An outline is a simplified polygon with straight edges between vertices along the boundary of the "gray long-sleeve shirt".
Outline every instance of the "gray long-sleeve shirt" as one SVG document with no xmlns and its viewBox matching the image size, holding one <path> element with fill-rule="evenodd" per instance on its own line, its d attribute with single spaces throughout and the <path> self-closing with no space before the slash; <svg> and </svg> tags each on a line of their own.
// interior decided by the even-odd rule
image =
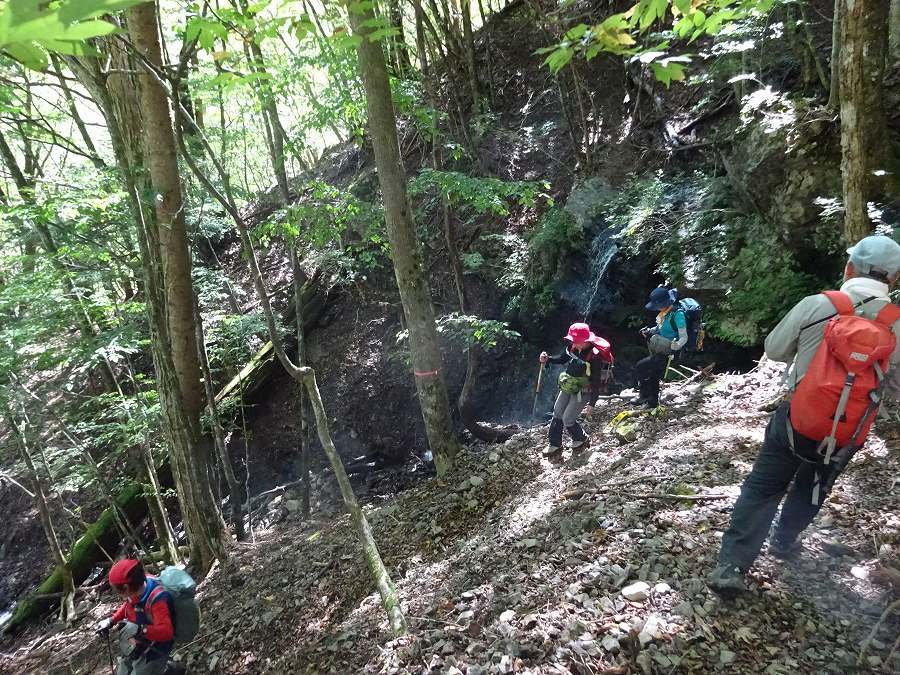
<svg viewBox="0 0 900 675">
<path fill-rule="evenodd" d="M 787 380 L 792 391 L 805 374 L 810 362 L 822 340 L 828 322 L 826 318 L 837 313 L 834 305 L 822 293 L 805 298 L 792 308 L 765 340 L 765 353 L 771 360 L 793 364 Z M 840 289 L 851 297 L 855 305 L 869 298 L 875 298 L 856 308 L 856 314 L 872 319 L 890 302 L 888 285 L 869 278 L 854 278 L 845 282 Z M 900 320 L 893 325 L 894 334 L 898 337 L 898 344 L 891 358 L 891 364 L 884 394 L 894 399 L 900 399 Z M 801 332 L 801 328 L 818 321 L 819 322 Z"/>
</svg>

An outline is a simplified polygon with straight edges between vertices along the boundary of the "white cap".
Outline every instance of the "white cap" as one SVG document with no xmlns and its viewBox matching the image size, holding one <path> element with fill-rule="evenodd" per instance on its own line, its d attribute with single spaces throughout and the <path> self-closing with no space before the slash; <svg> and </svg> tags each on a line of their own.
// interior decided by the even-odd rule
<svg viewBox="0 0 900 675">
<path fill-rule="evenodd" d="M 900 244 L 890 237 L 882 235 L 872 235 L 862 239 L 854 246 L 848 249 L 849 261 L 859 273 L 866 274 L 876 271 L 892 276 L 900 272 Z"/>
</svg>

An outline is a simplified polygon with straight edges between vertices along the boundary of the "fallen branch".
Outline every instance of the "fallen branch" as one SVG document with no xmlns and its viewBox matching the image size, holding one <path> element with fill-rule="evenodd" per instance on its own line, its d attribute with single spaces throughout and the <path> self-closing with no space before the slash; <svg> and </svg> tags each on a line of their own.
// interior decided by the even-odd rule
<svg viewBox="0 0 900 675">
<path fill-rule="evenodd" d="M 102 588 L 107 585 L 107 581 L 105 579 L 101 582 L 90 586 L 84 586 L 75 588 L 75 596 L 91 592 Z M 40 594 L 31 596 L 32 599 L 41 600 L 59 599 L 65 594 L 62 592 L 54 592 L 52 593 Z"/>
<path fill-rule="evenodd" d="M 712 374 L 712 371 L 715 367 L 716 363 L 712 363 L 687 378 L 676 383 L 680 388 L 698 379 L 706 377 Z"/>
<path fill-rule="evenodd" d="M 562 499 L 575 499 L 584 495 L 605 493 L 614 488 L 632 484 L 646 480 L 645 476 L 615 483 L 608 483 L 594 487 L 576 488 L 565 492 L 559 497 Z"/>
<path fill-rule="evenodd" d="M 892 612 L 900 607 L 900 598 L 891 603 L 884 611 L 864 642 L 857 660 L 857 665 L 862 665 L 869 647 L 876 634 L 886 619 Z"/>
<path fill-rule="evenodd" d="M 678 501 L 699 501 L 729 499 L 732 498 L 732 495 L 724 494 L 688 495 L 671 494 L 666 493 L 620 493 L 623 495 L 635 499 L 654 499 Z"/>
<path fill-rule="evenodd" d="M 24 486 L 20 483 L 11 477 L 8 473 L 4 472 L 0 472 L 0 483 L 7 481 L 19 488 L 27 494 L 30 499 L 35 497 L 34 493 L 29 490 Z"/>
</svg>

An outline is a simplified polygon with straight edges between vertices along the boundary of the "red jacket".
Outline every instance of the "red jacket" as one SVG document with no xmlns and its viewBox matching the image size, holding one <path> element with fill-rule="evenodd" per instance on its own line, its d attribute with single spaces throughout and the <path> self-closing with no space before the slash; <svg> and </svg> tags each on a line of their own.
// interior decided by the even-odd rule
<svg viewBox="0 0 900 675">
<path fill-rule="evenodd" d="M 157 578 L 148 576 L 143 594 L 139 596 L 133 596 L 127 599 L 111 618 L 113 625 L 125 619 L 142 627 L 145 639 L 152 642 L 163 643 L 172 643 L 174 636 L 174 627 L 169 606 L 171 598 Z M 164 648 L 171 645 L 158 645 Z"/>
</svg>

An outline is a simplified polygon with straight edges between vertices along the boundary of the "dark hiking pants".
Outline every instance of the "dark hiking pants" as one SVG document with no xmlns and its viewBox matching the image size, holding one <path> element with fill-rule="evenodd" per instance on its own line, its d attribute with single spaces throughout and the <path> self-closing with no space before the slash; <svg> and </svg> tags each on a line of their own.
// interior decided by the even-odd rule
<svg viewBox="0 0 900 675">
<path fill-rule="evenodd" d="M 635 365 L 635 378 L 639 388 L 640 398 L 646 400 L 655 408 L 659 403 L 660 387 L 661 381 L 664 377 L 668 359 L 667 355 L 655 354 L 644 358 Z"/>
<path fill-rule="evenodd" d="M 730 525 L 723 537 L 720 553 L 720 564 L 739 567 L 744 573 L 752 566 L 766 538 L 779 505 L 787 493 L 774 534 L 775 541 L 784 546 L 790 545 L 815 517 L 827 495 L 827 489 L 833 482 L 825 472 L 834 470 L 815 463 L 817 442 L 794 433 L 795 454 L 790 445 L 787 426 L 789 403 L 782 403 L 769 421 L 763 445 L 750 473 L 742 485 L 740 495 L 734 506 Z M 823 492 L 817 504 L 813 504 L 812 496 L 817 468 L 823 476 Z"/>
</svg>

